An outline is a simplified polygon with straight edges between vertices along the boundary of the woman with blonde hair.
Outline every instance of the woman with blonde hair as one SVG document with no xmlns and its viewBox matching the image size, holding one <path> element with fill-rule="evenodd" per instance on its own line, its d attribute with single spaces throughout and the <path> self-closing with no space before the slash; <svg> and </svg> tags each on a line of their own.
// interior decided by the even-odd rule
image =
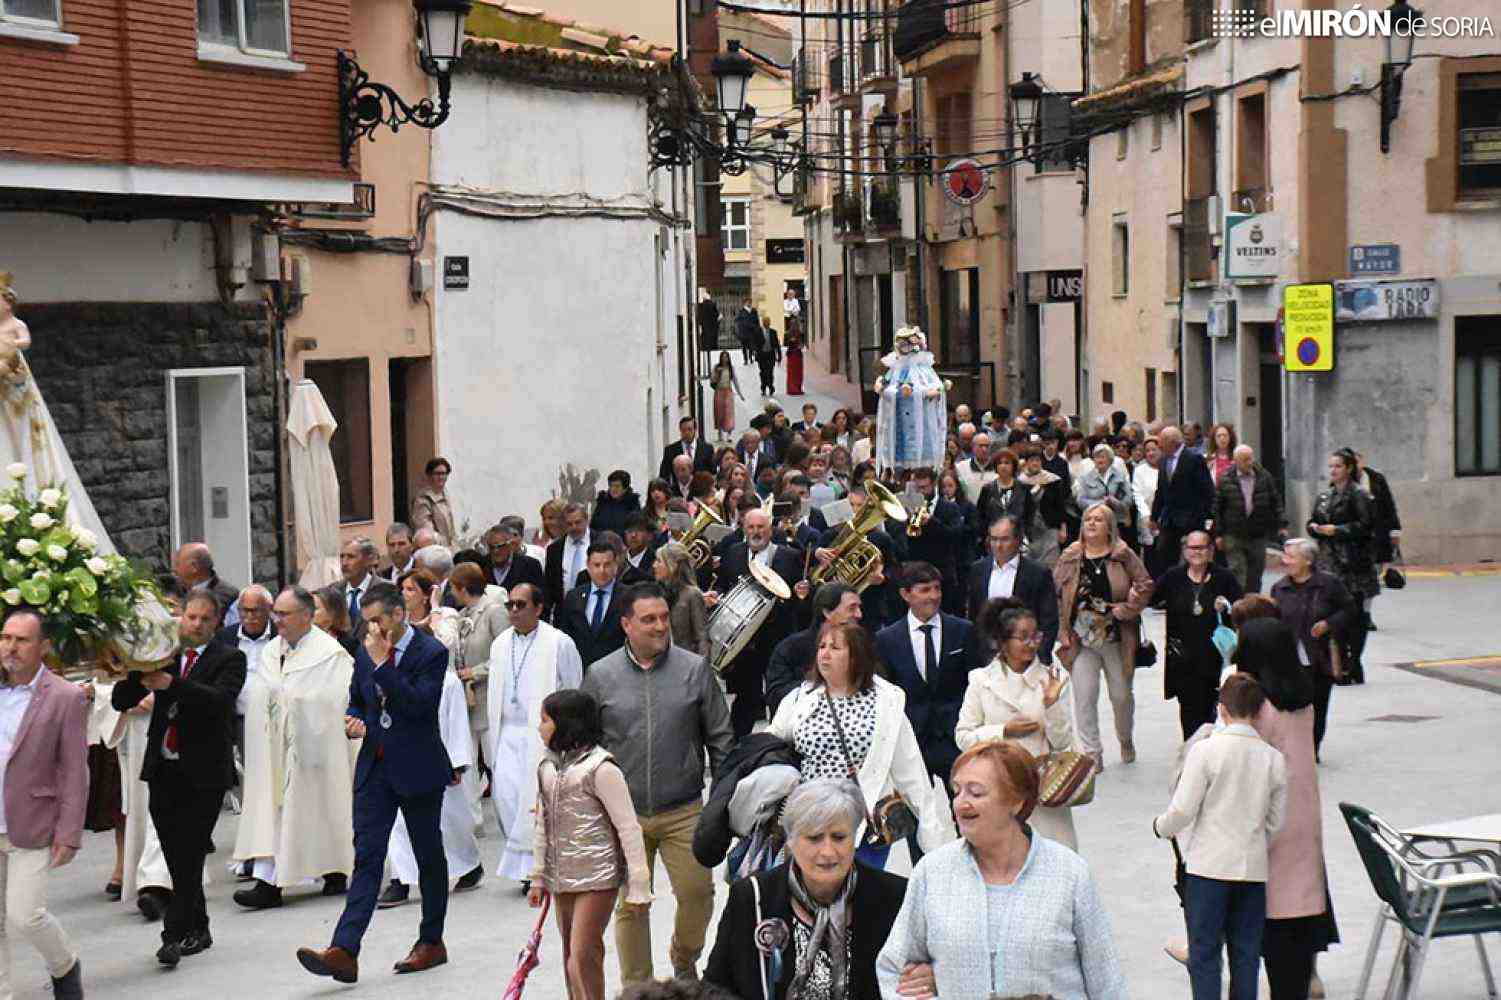
<svg viewBox="0 0 1501 1000">
<path fill-rule="evenodd" d="M 672 541 L 656 550 L 652 570 L 653 577 L 663 588 L 668 598 L 672 644 L 706 656 L 709 651 L 707 624 L 707 608 L 702 592 L 697 585 L 696 571 L 685 546 Z"/>
<path fill-rule="evenodd" d="M 1080 749 L 1095 759 L 1097 770 L 1104 768 L 1098 717 L 1098 696 L 1102 673 L 1106 679 L 1123 763 L 1133 763 L 1136 757 L 1133 736 L 1134 716 L 1133 675 L 1140 638 L 1140 616 L 1153 594 L 1153 582 L 1140 558 L 1118 537 L 1115 513 L 1109 505 L 1099 501 L 1083 511 L 1080 539 L 1065 548 L 1054 571 L 1060 618 L 1056 653 L 1073 678 Z"/>
</svg>

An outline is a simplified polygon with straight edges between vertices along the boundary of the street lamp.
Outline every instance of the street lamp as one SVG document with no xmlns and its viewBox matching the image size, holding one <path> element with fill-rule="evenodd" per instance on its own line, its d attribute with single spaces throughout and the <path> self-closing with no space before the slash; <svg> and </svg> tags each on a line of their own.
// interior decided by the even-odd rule
<svg viewBox="0 0 1501 1000">
<path fill-rule="evenodd" d="M 737 116 L 744 109 L 749 82 L 754 72 L 754 66 L 750 59 L 740 53 L 740 42 L 731 40 L 727 52 L 716 55 L 711 64 L 711 73 L 715 79 L 719 112 L 729 118 Z"/>
<path fill-rule="evenodd" d="M 387 126 L 395 133 L 403 123 L 434 130 L 447 120 L 451 110 L 449 98 L 452 66 L 461 58 L 465 36 L 465 19 L 472 6 L 471 0 L 414 0 L 414 7 L 422 26 L 420 63 L 424 72 L 437 79 L 438 103 L 427 96 L 414 105 L 407 104 L 390 86 L 373 81 L 352 55 L 342 50 L 337 52 L 340 94 L 341 163 L 348 167 L 354 146 L 363 138 L 371 138 L 380 126 Z"/>
<path fill-rule="evenodd" d="M 898 125 L 898 118 L 893 112 L 884 111 L 873 119 L 873 126 L 877 142 L 886 152 L 889 158 L 896 144 L 896 136 Z"/>
<path fill-rule="evenodd" d="M 1390 31 L 1385 38 L 1385 61 L 1381 69 L 1380 92 L 1381 122 L 1380 135 L 1380 148 L 1383 153 L 1389 152 L 1391 126 L 1398 116 L 1400 107 L 1402 76 L 1411 63 L 1415 38 L 1414 34 L 1415 22 L 1423 13 L 1403 0 L 1395 0 L 1387 12 L 1390 16 Z"/>
<path fill-rule="evenodd" d="M 1045 91 L 1039 79 L 1032 72 L 1023 72 L 1020 80 L 1009 87 L 1009 95 L 1013 108 L 1013 120 L 1019 135 L 1024 154 L 1029 144 L 1029 137 L 1037 120 L 1038 110 Z"/>
</svg>

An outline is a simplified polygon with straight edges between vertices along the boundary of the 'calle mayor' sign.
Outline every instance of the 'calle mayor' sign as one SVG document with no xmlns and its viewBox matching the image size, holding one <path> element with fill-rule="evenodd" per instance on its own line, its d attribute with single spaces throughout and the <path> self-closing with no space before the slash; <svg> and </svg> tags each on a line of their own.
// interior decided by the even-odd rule
<svg viewBox="0 0 1501 1000">
<path fill-rule="evenodd" d="M 1228 213 L 1226 217 L 1225 258 L 1225 274 L 1228 279 L 1275 279 L 1281 273 L 1282 253 L 1282 222 L 1280 216 L 1274 213 L 1244 214 Z"/>
</svg>

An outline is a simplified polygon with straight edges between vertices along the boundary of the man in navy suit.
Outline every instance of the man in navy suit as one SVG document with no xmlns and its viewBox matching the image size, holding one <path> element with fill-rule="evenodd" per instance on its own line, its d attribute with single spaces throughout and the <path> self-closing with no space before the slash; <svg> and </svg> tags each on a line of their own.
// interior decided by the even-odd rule
<svg viewBox="0 0 1501 1000">
<path fill-rule="evenodd" d="M 1185 442 L 1183 433 L 1176 427 L 1163 428 L 1160 437 L 1162 456 L 1159 468 L 1159 483 L 1152 505 L 1150 527 L 1158 536 L 1154 549 L 1158 570 L 1165 571 L 1180 563 L 1182 539 L 1191 531 L 1204 530 L 1212 515 L 1215 496 L 1215 487 L 1204 457 Z"/>
<path fill-rule="evenodd" d="M 953 764 L 959 753 L 954 736 L 970 670 L 977 667 L 971 622 L 963 618 L 941 612 L 943 576 L 935 566 L 926 562 L 909 562 L 902 568 L 900 593 L 909 610 L 905 617 L 876 633 L 875 649 L 888 670 L 890 680 L 902 688 L 906 695 L 905 709 L 929 773 L 947 785 Z M 908 843 L 914 862 L 922 853 L 913 836 Z"/>
<path fill-rule="evenodd" d="M 569 636 L 577 647 L 586 671 L 591 664 L 620 648 L 626 642 L 621 622 L 621 603 L 623 588 L 617 581 L 618 565 L 616 550 L 607 540 L 600 539 L 591 543 L 587 551 L 586 580 L 568 593 L 555 615 L 555 626 Z"/>
<path fill-rule="evenodd" d="M 1038 659 L 1045 664 L 1052 664 L 1052 652 L 1059 628 L 1059 614 L 1056 588 L 1052 574 L 1045 565 L 1019 554 L 1024 532 L 1019 521 L 1011 515 L 1002 515 L 993 520 L 986 532 L 985 544 L 989 554 L 972 563 L 968 584 L 967 605 L 971 622 L 977 620 L 981 609 L 988 600 L 995 598 L 1014 598 L 1024 603 L 1034 615 L 1042 641 L 1038 651 Z M 981 662 L 988 662 L 995 652 L 977 634 L 977 650 Z"/>
<path fill-rule="evenodd" d="M 448 961 L 442 935 L 448 896 L 448 870 L 440 833 L 440 810 L 445 787 L 459 781 L 440 736 L 438 708 L 449 655 L 443 644 L 407 625 L 403 600 L 394 585 L 379 583 L 360 598 L 366 632 L 364 643 L 356 657 L 345 724 L 349 739 L 363 739 L 354 775 L 355 867 L 344 908 L 328 949 L 299 948 L 296 956 L 307 971 L 347 983 L 357 981 L 360 942 L 376 907 L 391 830 L 399 809 L 405 821 L 420 870 L 422 917 L 418 941 L 394 968 L 397 973 L 420 972 Z"/>
</svg>

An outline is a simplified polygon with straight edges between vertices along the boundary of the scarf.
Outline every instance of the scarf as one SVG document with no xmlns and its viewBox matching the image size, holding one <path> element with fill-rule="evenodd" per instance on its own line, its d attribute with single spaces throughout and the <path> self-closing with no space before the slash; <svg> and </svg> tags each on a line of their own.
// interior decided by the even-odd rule
<svg viewBox="0 0 1501 1000">
<path fill-rule="evenodd" d="M 813 968 L 817 955 L 826 946 L 831 960 L 831 997 L 845 996 L 845 979 L 848 966 L 847 935 L 849 916 L 848 908 L 858 878 L 853 865 L 836 898 L 826 906 L 816 903 L 805 887 L 796 863 L 789 866 L 789 886 L 794 901 L 815 918 L 808 949 L 797 957 L 796 970 L 788 993 L 789 997 L 800 997 Z"/>
</svg>

